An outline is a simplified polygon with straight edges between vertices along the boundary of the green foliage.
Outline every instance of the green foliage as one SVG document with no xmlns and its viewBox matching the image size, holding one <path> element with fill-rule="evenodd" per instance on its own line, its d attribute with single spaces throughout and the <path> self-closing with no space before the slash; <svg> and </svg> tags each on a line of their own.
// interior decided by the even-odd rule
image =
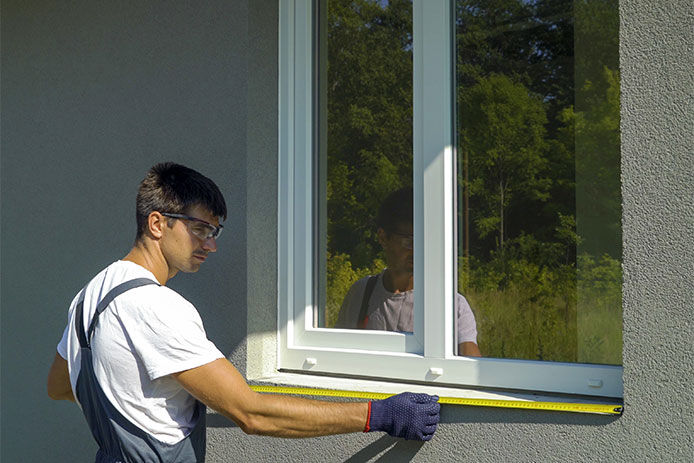
<svg viewBox="0 0 694 463">
<path fill-rule="evenodd" d="M 507 272 L 501 272 L 499 259 L 471 265 L 473 271 L 467 272 L 463 260 L 459 260 L 459 287 L 466 287 L 465 294 L 474 310 L 477 320 L 479 345 L 483 355 L 490 357 L 610 364 L 621 364 L 622 340 L 621 323 L 615 322 L 621 320 L 621 269 L 620 262 L 606 255 L 597 260 L 587 254 L 578 257 L 578 270 L 572 265 L 540 265 L 522 257 L 519 250 L 517 257 L 506 261 Z"/>
<path fill-rule="evenodd" d="M 504 75 L 494 74 L 482 78 L 473 86 L 462 91 L 461 103 L 467 110 L 463 112 L 460 149 L 467 153 L 471 178 L 470 196 L 480 206 L 474 210 L 472 219 L 481 238 L 485 237 L 493 230 L 497 232 L 499 246 L 503 247 L 508 228 L 506 208 L 517 202 L 519 195 L 530 201 L 544 201 L 548 199 L 548 190 L 552 182 L 546 175 L 547 160 L 544 155 L 546 148 L 544 125 L 547 121 L 543 105 L 538 96 L 530 94 L 527 88 Z"/>
<path fill-rule="evenodd" d="M 532 93 L 539 95 L 547 107 L 550 122 L 549 127 L 551 133 L 554 129 L 552 124 L 553 116 L 557 110 L 571 103 L 573 99 L 574 23 L 573 0 L 538 0 L 531 2 L 524 0 L 456 0 L 457 47 L 457 81 L 460 88 L 466 88 L 475 84 L 480 77 L 488 76 L 493 73 L 506 75 L 529 88 Z"/>
<path fill-rule="evenodd" d="M 577 94 L 576 111 L 572 114 L 576 146 L 575 152 L 576 164 L 576 192 L 577 204 L 576 208 L 578 233 L 585 238 L 579 251 L 597 255 L 606 253 L 615 258 L 621 258 L 621 180 L 620 169 L 621 161 L 619 123 L 619 72 L 603 66 L 601 73 L 592 77 Z M 567 108 L 567 113 L 571 114 L 571 108 Z M 601 90 L 596 94 L 596 87 Z"/>
<path fill-rule="evenodd" d="M 508 244 L 508 252 L 505 260 L 498 256 L 485 263 L 477 262 L 468 276 L 464 276 L 465 268 L 459 269 L 459 275 L 469 279 L 465 295 L 476 313 L 479 345 L 483 355 L 491 357 L 547 360 L 554 361 L 576 361 L 576 289 L 575 270 L 572 265 L 554 265 L 550 256 L 556 253 L 556 249 L 548 249 L 546 243 L 541 243 L 528 235 Z"/>
<path fill-rule="evenodd" d="M 328 12 L 328 205 L 328 246 L 333 254 L 346 253 L 359 268 L 369 266 L 379 251 L 373 231 L 373 218 L 382 199 L 390 192 L 411 183 L 412 171 L 412 3 L 406 0 L 379 2 L 371 0 L 330 0 Z"/>
</svg>

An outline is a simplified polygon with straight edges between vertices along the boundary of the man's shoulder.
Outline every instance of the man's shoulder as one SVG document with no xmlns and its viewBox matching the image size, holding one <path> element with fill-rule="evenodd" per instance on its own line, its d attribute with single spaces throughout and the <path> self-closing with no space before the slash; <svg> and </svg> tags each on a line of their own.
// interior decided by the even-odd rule
<svg viewBox="0 0 694 463">
<path fill-rule="evenodd" d="M 359 297 L 359 302 L 361 305 L 361 299 L 370 281 L 372 281 L 371 285 L 375 288 L 374 284 L 377 283 L 382 274 L 376 274 L 374 275 L 368 275 L 361 278 L 352 284 L 348 292 L 352 297 Z"/>
<path fill-rule="evenodd" d="M 182 306 L 186 308 L 193 308 L 192 304 L 174 290 L 159 284 L 153 274 L 144 268 L 131 262 L 123 261 L 116 261 L 97 274 L 86 286 L 87 297 L 95 297 L 99 300 L 103 299 L 108 293 L 118 286 L 129 281 L 140 279 L 152 280 L 152 283 L 130 289 L 118 296 L 118 301 L 145 307 L 163 307 Z"/>
<path fill-rule="evenodd" d="M 462 302 L 467 303 L 467 299 L 461 293 L 457 292 L 456 295 L 456 302 Z"/>
<path fill-rule="evenodd" d="M 378 278 L 378 274 L 374 275 L 367 275 L 361 278 L 352 284 L 351 288 L 361 288 L 366 286 L 371 278 Z"/>
<path fill-rule="evenodd" d="M 370 278 L 379 275 L 367 275 L 353 283 L 345 295 L 342 302 L 341 308 L 336 327 L 349 328 L 356 326 L 357 320 L 360 310 L 365 289 Z"/>
<path fill-rule="evenodd" d="M 186 310 L 195 309 L 192 303 L 173 289 L 155 284 L 151 284 L 132 289 L 123 294 L 123 300 L 140 306 L 154 308 L 160 308 L 168 310 L 182 309 Z"/>
<path fill-rule="evenodd" d="M 93 277 L 90 281 L 87 286 L 102 285 L 116 285 L 120 283 L 139 278 L 146 278 L 151 279 L 156 283 L 156 278 L 150 271 L 139 265 L 132 262 L 121 260 L 117 260 L 106 267 Z"/>
<path fill-rule="evenodd" d="M 123 325 L 128 330 L 140 330 L 146 327 L 153 328 L 156 333 L 164 332 L 162 326 L 168 329 L 185 330 L 189 323 L 196 325 L 202 324 L 201 317 L 195 306 L 175 291 L 164 286 L 148 285 L 129 290 L 120 296 L 110 310 L 113 314 Z"/>
<path fill-rule="evenodd" d="M 472 309 L 469 303 L 465 297 L 460 293 L 456 293 L 455 305 L 458 312 L 470 312 L 473 310 Z"/>
</svg>

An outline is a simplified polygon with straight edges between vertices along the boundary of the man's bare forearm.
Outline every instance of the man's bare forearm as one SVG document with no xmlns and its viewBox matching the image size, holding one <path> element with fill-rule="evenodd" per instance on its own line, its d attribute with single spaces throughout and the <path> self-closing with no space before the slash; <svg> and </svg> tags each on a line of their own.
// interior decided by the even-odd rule
<svg viewBox="0 0 694 463">
<path fill-rule="evenodd" d="M 270 395 L 254 393 L 256 396 L 246 411 L 248 418 L 246 432 L 253 434 L 268 435 L 280 437 L 301 438 L 363 431 L 366 424 L 368 409 L 368 403 L 351 403 L 331 402 L 276 395 Z"/>
<path fill-rule="evenodd" d="M 47 392 L 50 398 L 54 400 L 64 400 L 75 401 L 70 381 L 67 361 L 61 357 L 57 352 L 54 357 L 54 360 L 50 368 L 47 380 Z"/>
<path fill-rule="evenodd" d="M 343 403 L 312 400 L 288 396 L 262 394 L 252 391 L 238 371 L 225 359 L 219 359 L 208 364 L 182 372 L 173 375 L 191 394 L 211 408 L 219 412 L 237 423 L 246 433 L 287 437 L 308 437 L 361 431 L 365 428 L 368 411 L 368 403 Z"/>
</svg>

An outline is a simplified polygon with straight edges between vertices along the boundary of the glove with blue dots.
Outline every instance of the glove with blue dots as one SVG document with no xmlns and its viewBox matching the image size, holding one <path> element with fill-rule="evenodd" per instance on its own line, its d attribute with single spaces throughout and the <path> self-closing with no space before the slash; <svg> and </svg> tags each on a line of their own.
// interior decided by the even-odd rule
<svg viewBox="0 0 694 463">
<path fill-rule="evenodd" d="M 365 432 L 376 431 L 383 431 L 392 436 L 412 440 L 428 441 L 432 438 L 436 430 L 439 419 L 440 405 L 436 396 L 406 392 L 381 400 L 369 402 L 369 412 Z"/>
</svg>

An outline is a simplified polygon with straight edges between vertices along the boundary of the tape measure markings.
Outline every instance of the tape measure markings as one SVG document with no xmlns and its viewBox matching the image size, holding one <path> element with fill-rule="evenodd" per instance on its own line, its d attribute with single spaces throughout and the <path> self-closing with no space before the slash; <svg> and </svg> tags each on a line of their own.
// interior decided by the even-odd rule
<svg viewBox="0 0 694 463">
<path fill-rule="evenodd" d="M 616 415 L 621 415 L 624 407 L 620 404 L 596 404 L 553 402 L 483 399 L 448 397 L 439 397 L 439 403 L 446 404 L 489 407 L 526 409 L 585 413 Z M 282 394 L 291 394 L 317 396 L 338 397 L 378 400 L 390 397 L 395 394 L 360 391 L 352 391 L 298 387 L 252 385 L 251 387 L 255 392 Z"/>
</svg>

